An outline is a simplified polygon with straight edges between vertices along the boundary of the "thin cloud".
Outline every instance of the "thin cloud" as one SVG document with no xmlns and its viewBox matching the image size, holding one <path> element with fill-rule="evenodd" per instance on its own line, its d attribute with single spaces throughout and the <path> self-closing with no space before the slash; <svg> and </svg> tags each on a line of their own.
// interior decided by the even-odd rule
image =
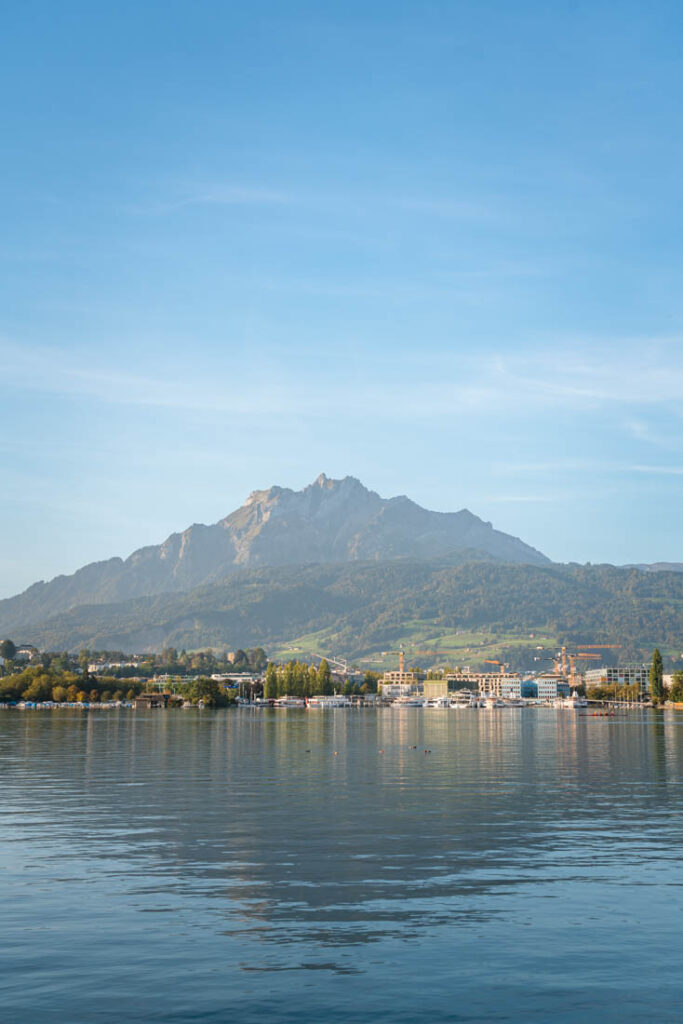
<svg viewBox="0 0 683 1024">
<path fill-rule="evenodd" d="M 622 354 L 620 370 L 613 368 L 604 351 L 600 378 L 596 367 L 597 353 L 586 367 L 576 352 L 558 353 L 551 359 L 523 353 L 517 356 L 490 355 L 462 357 L 458 352 L 443 353 L 424 360 L 414 351 L 393 353 L 390 363 L 376 355 L 362 355 L 355 345 L 337 345 L 345 361 L 341 369 L 336 359 L 312 360 L 301 350 L 275 351 L 257 338 L 253 342 L 261 347 L 257 366 L 244 354 L 225 352 L 209 365 L 192 361 L 193 341 L 186 342 L 187 358 L 159 372 L 142 364 L 131 371 L 95 360 L 89 353 L 45 347 L 21 346 L 7 342 L 0 346 L 7 378 L 12 380 L 15 389 L 69 396 L 88 396 L 101 402 L 191 411 L 200 414 L 223 413 L 269 417 L 297 410 L 298 419 L 327 416 L 331 407 L 340 402 L 349 415 L 365 416 L 372 407 L 374 419 L 427 421 L 459 412 L 505 422 L 528 420 L 549 411 L 570 413 L 598 407 L 611 408 L 626 403 L 656 408 L 659 416 L 665 407 L 677 408 L 683 385 L 683 368 L 678 365 L 660 366 L 648 373 L 640 358 Z M 229 380 L 240 379 L 240 388 L 230 387 Z M 327 345 L 326 356 L 334 356 L 333 346 Z M 586 384 L 578 376 L 582 365 Z M 138 347 L 144 360 L 144 341 Z"/>
<path fill-rule="evenodd" d="M 677 466 L 636 465 L 628 467 L 629 472 L 657 475 L 670 476 L 683 476 L 683 467 Z"/>
</svg>

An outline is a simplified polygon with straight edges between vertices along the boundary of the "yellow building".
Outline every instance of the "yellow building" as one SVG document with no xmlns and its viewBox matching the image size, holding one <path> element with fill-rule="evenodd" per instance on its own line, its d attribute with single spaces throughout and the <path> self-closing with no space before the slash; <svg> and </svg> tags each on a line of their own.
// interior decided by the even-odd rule
<svg viewBox="0 0 683 1024">
<path fill-rule="evenodd" d="M 425 680 L 423 687 L 423 694 L 426 699 L 430 699 L 448 696 L 448 684 L 446 680 Z"/>
</svg>

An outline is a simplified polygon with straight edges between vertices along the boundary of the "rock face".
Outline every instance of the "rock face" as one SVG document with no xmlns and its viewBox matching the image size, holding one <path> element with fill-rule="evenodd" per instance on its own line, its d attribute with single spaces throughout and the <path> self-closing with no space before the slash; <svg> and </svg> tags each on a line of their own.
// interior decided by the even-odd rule
<svg viewBox="0 0 683 1024">
<path fill-rule="evenodd" d="M 158 545 L 141 548 L 125 560 L 116 558 L 88 565 L 73 574 L 34 584 L 22 594 L 0 602 L 0 633 L 8 634 L 78 605 L 123 601 L 135 597 L 181 591 L 225 578 L 239 568 L 408 558 L 430 559 L 469 549 L 506 562 L 540 565 L 550 563 L 544 555 L 516 538 L 496 530 L 465 509 L 455 513 L 442 513 L 425 510 L 404 496 L 384 499 L 351 476 L 337 481 L 323 475 L 301 491 L 278 487 L 252 493 L 243 506 L 212 526 L 196 524 Z"/>
</svg>

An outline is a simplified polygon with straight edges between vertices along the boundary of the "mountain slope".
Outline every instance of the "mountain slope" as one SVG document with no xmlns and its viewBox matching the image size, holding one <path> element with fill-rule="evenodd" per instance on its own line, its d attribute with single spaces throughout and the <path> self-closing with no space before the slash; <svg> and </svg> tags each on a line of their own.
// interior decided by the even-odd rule
<svg viewBox="0 0 683 1024">
<path fill-rule="evenodd" d="M 140 548 L 125 560 L 115 558 L 85 566 L 74 574 L 37 583 L 18 596 L 0 601 L 0 633 L 4 635 L 23 631 L 30 623 L 42 621 L 54 614 L 82 604 L 105 604 L 145 596 L 182 591 L 223 579 L 241 568 L 250 567 L 397 559 L 428 559 L 467 549 L 508 562 L 549 565 L 549 559 L 520 540 L 497 530 L 465 509 L 455 513 L 442 513 L 425 510 L 404 496 L 385 500 L 352 477 L 332 481 L 323 474 L 312 484 L 298 492 L 279 487 L 253 492 L 243 506 L 212 526 L 193 525 L 182 533 L 172 534 L 162 545 Z"/>
<path fill-rule="evenodd" d="M 352 657 L 392 647 L 421 632 L 436 637 L 462 630 L 487 630 L 496 635 L 515 634 L 533 647 L 539 641 L 527 639 L 540 631 L 578 643 L 607 642 L 622 644 L 621 658 L 649 657 L 655 644 L 679 652 L 683 623 L 683 575 L 679 573 L 646 573 L 607 566 L 530 566 L 476 561 L 454 566 L 436 562 L 390 561 L 241 570 L 223 583 L 201 587 L 186 593 L 140 598 L 119 604 L 79 607 L 34 626 L 29 638 L 43 648 L 55 649 L 87 647 L 136 651 L 172 645 L 178 648 L 280 646 L 306 634 L 324 633 L 326 650 Z"/>
</svg>

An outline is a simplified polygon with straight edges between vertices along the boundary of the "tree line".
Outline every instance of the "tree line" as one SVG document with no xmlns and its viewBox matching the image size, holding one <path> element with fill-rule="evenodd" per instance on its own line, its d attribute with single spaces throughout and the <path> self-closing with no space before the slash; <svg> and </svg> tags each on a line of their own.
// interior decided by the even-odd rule
<svg viewBox="0 0 683 1024">
<path fill-rule="evenodd" d="M 24 701 L 40 703 L 51 701 L 58 704 L 93 703 L 134 700 L 146 687 L 146 682 L 127 680 L 124 686 L 117 677 L 95 676 L 50 668 L 41 666 L 30 666 L 19 672 L 0 678 L 0 702 L 5 703 Z M 210 707 L 227 707 L 235 703 L 236 693 L 226 691 L 218 682 L 207 677 L 198 677 L 186 682 L 174 683 L 172 689 L 174 694 L 193 703 L 201 703 Z"/>
<path fill-rule="evenodd" d="M 372 672 L 366 672 L 362 683 L 348 681 L 336 684 L 328 662 L 323 658 L 317 668 L 305 662 L 294 660 L 281 664 L 269 662 L 266 671 L 263 695 L 265 699 L 275 699 L 286 696 L 291 696 L 304 698 L 321 695 L 333 695 L 335 691 L 350 695 L 358 695 L 376 692 L 378 676 Z"/>
<path fill-rule="evenodd" d="M 56 703 L 84 703 L 129 700 L 133 699 L 144 689 L 141 682 L 127 681 L 124 687 L 116 677 L 95 676 L 40 666 L 32 666 L 0 678 L 0 702 L 6 703 L 21 700 L 35 702 L 52 701 Z"/>
<path fill-rule="evenodd" d="M 225 650 L 218 654 L 210 649 L 190 652 L 167 646 L 158 653 L 151 652 L 135 655 L 127 654 L 119 650 L 97 650 L 83 647 L 78 653 L 44 651 L 32 661 L 32 665 L 37 662 L 45 669 L 56 671 L 77 671 L 86 672 L 92 663 L 112 666 L 106 671 L 109 676 L 122 680 L 138 677 L 150 678 L 158 674 L 168 674 L 181 676 L 203 674 L 261 673 L 266 669 L 267 655 L 262 647 L 243 649 L 239 648 L 232 652 Z M 4 675 L 11 674 L 17 669 L 16 644 L 10 639 L 0 642 L 0 656 L 5 660 Z"/>
</svg>

